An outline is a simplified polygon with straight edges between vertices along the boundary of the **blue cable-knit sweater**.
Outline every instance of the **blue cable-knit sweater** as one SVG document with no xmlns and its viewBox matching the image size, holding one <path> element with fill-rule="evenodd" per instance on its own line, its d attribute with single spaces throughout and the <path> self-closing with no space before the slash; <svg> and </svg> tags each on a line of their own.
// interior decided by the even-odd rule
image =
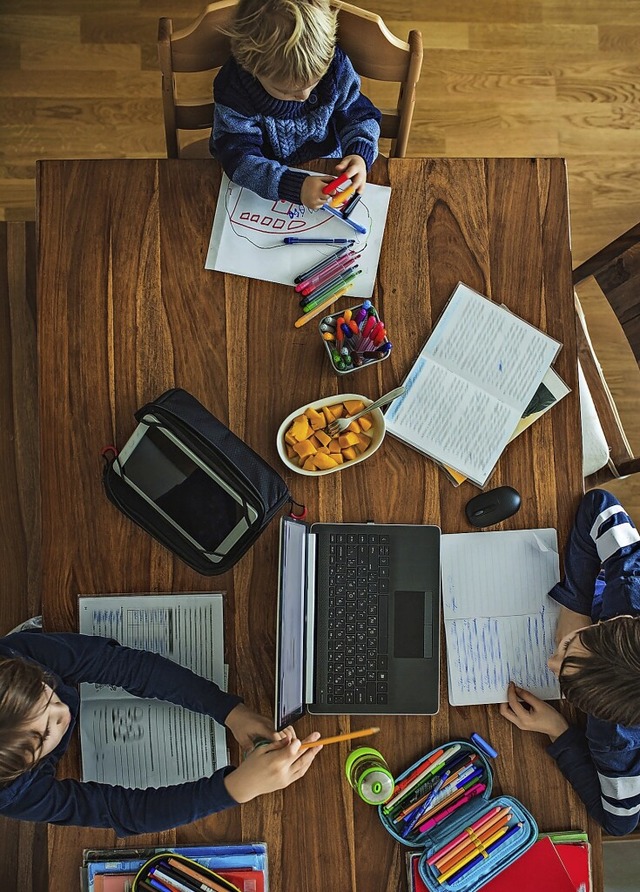
<svg viewBox="0 0 640 892">
<path fill-rule="evenodd" d="M 220 161 L 227 175 L 237 184 L 248 188 L 267 199 L 283 199 L 299 204 L 301 185 L 308 174 L 290 170 L 290 166 L 321 157 L 340 158 L 352 154 L 360 155 L 369 169 L 377 154 L 380 113 L 370 101 L 360 93 L 360 81 L 349 59 L 340 48 L 336 47 L 334 57 L 327 72 L 305 102 L 279 100 L 267 93 L 258 80 L 240 67 L 232 56 L 223 66 L 214 81 L 214 118 L 210 144 L 211 153 Z"/>
</svg>

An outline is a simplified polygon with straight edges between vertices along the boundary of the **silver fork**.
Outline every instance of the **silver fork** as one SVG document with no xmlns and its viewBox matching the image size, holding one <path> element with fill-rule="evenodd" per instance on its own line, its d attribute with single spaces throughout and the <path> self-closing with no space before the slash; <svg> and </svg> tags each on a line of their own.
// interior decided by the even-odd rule
<svg viewBox="0 0 640 892">
<path fill-rule="evenodd" d="M 329 436 L 334 437 L 345 431 L 352 422 L 375 409 L 385 405 L 400 396 L 405 392 L 405 387 L 402 385 L 387 393 L 361 411 L 352 416 L 335 419 L 326 426 L 325 430 Z"/>
</svg>

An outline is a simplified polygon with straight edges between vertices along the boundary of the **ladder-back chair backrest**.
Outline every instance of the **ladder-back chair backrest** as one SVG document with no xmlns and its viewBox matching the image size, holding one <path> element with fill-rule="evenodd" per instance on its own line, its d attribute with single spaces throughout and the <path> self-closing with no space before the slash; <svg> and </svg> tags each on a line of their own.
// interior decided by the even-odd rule
<svg viewBox="0 0 640 892">
<path fill-rule="evenodd" d="M 638 224 L 572 271 L 574 287 L 592 276 L 613 309 L 638 364 L 640 375 L 640 224 Z M 609 480 L 640 471 L 640 458 L 635 458 L 589 336 L 584 315 L 576 296 L 579 357 L 596 409 L 610 449 L 610 458 L 608 466 L 586 481 L 588 486 L 601 485 Z"/>
<path fill-rule="evenodd" d="M 211 84 L 214 75 L 230 55 L 229 40 L 219 31 L 230 24 L 237 4 L 236 0 L 220 0 L 207 6 L 201 15 L 189 26 L 174 32 L 171 18 L 161 18 L 159 24 L 158 47 L 162 81 L 163 106 L 167 153 L 170 158 L 208 156 L 207 139 L 182 145 L 179 131 L 206 132 L 208 138 L 213 118 L 213 103 Z M 338 42 L 349 57 L 359 75 L 369 80 L 399 83 L 396 107 L 382 109 L 381 137 L 391 140 L 391 157 L 405 156 L 414 108 L 416 87 L 422 67 L 422 39 L 419 31 L 411 30 L 406 43 L 390 33 L 380 16 L 339 0 L 331 3 L 338 11 Z M 180 98 L 175 74 L 211 73 L 207 95 Z"/>
</svg>

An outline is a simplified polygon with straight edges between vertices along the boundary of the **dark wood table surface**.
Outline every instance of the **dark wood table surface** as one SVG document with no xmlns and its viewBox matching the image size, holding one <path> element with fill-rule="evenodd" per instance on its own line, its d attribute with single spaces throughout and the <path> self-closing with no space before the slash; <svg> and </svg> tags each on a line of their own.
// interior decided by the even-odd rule
<svg viewBox="0 0 640 892">
<path fill-rule="evenodd" d="M 272 715 L 276 610 L 278 523 L 274 522 L 230 573 L 209 579 L 196 574 L 121 515 L 102 494 L 102 446 L 123 445 L 135 426 L 133 411 L 170 386 L 188 389 L 286 478 L 295 499 L 308 505 L 310 520 L 378 521 L 439 524 L 445 532 L 468 531 L 463 505 L 478 490 L 466 483 L 456 490 L 433 463 L 389 436 L 375 455 L 355 468 L 313 480 L 286 471 L 276 455 L 275 434 L 281 419 L 306 401 L 354 390 L 374 398 L 400 384 L 459 280 L 504 304 L 563 343 L 555 368 L 573 392 L 506 449 L 490 485 L 511 484 L 522 493 L 522 509 L 500 528 L 556 527 L 564 543 L 582 490 L 581 445 L 565 163 L 562 159 L 380 159 L 370 179 L 393 187 L 374 296 L 395 347 L 388 361 L 341 378 L 332 373 L 314 324 L 294 330 L 298 309 L 291 287 L 204 270 L 204 264 L 220 181 L 220 169 L 214 162 L 161 160 L 45 161 L 38 164 L 38 284 L 44 588 L 43 608 L 47 630 L 76 630 L 78 593 L 226 591 L 225 642 L 231 685 L 255 709 Z M 343 775 L 348 743 L 323 750 L 305 779 L 287 789 L 172 832 L 135 838 L 135 843 L 267 840 L 272 892 L 340 890 L 383 892 L 404 888 L 404 852 L 380 825 L 376 812 L 354 796 Z M 496 706 L 449 707 L 443 658 L 441 709 L 435 717 L 376 717 L 381 730 L 374 742 L 397 772 L 437 744 L 478 731 L 500 751 L 495 766 L 495 789 L 519 797 L 544 829 L 588 828 L 594 847 L 594 889 L 601 889 L 600 832 L 545 751 L 544 736 L 521 733 L 501 718 Z M 82 848 L 115 844 L 110 830 L 49 828 L 50 890 L 77 889 Z M 317 727 L 323 735 L 370 726 L 368 717 L 302 719 L 300 736 Z M 61 763 L 62 775 L 79 776 L 77 744 Z"/>
</svg>

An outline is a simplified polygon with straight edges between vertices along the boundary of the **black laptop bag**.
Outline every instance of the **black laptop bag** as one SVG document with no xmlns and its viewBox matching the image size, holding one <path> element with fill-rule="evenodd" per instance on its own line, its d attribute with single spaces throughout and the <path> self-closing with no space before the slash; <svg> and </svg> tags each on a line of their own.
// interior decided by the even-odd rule
<svg viewBox="0 0 640 892">
<path fill-rule="evenodd" d="M 127 483 L 114 467 L 119 460 L 117 453 L 107 458 L 103 478 L 106 495 L 116 507 L 196 571 L 205 576 L 222 574 L 232 567 L 256 540 L 281 507 L 291 498 L 287 485 L 275 470 L 204 407 L 195 397 L 181 389 L 171 389 L 145 405 L 134 414 L 138 422 L 149 424 L 148 416 L 152 415 L 180 444 L 184 444 L 205 466 L 212 469 L 238 497 L 246 512 L 248 527 L 225 555 L 216 555 L 216 564 L 206 557 L 208 548 L 195 546 L 149 502 Z M 179 513 L 203 511 L 195 488 L 178 493 L 176 487 L 176 497 L 182 499 Z M 171 503 L 164 501 L 163 510 L 173 516 Z"/>
</svg>

